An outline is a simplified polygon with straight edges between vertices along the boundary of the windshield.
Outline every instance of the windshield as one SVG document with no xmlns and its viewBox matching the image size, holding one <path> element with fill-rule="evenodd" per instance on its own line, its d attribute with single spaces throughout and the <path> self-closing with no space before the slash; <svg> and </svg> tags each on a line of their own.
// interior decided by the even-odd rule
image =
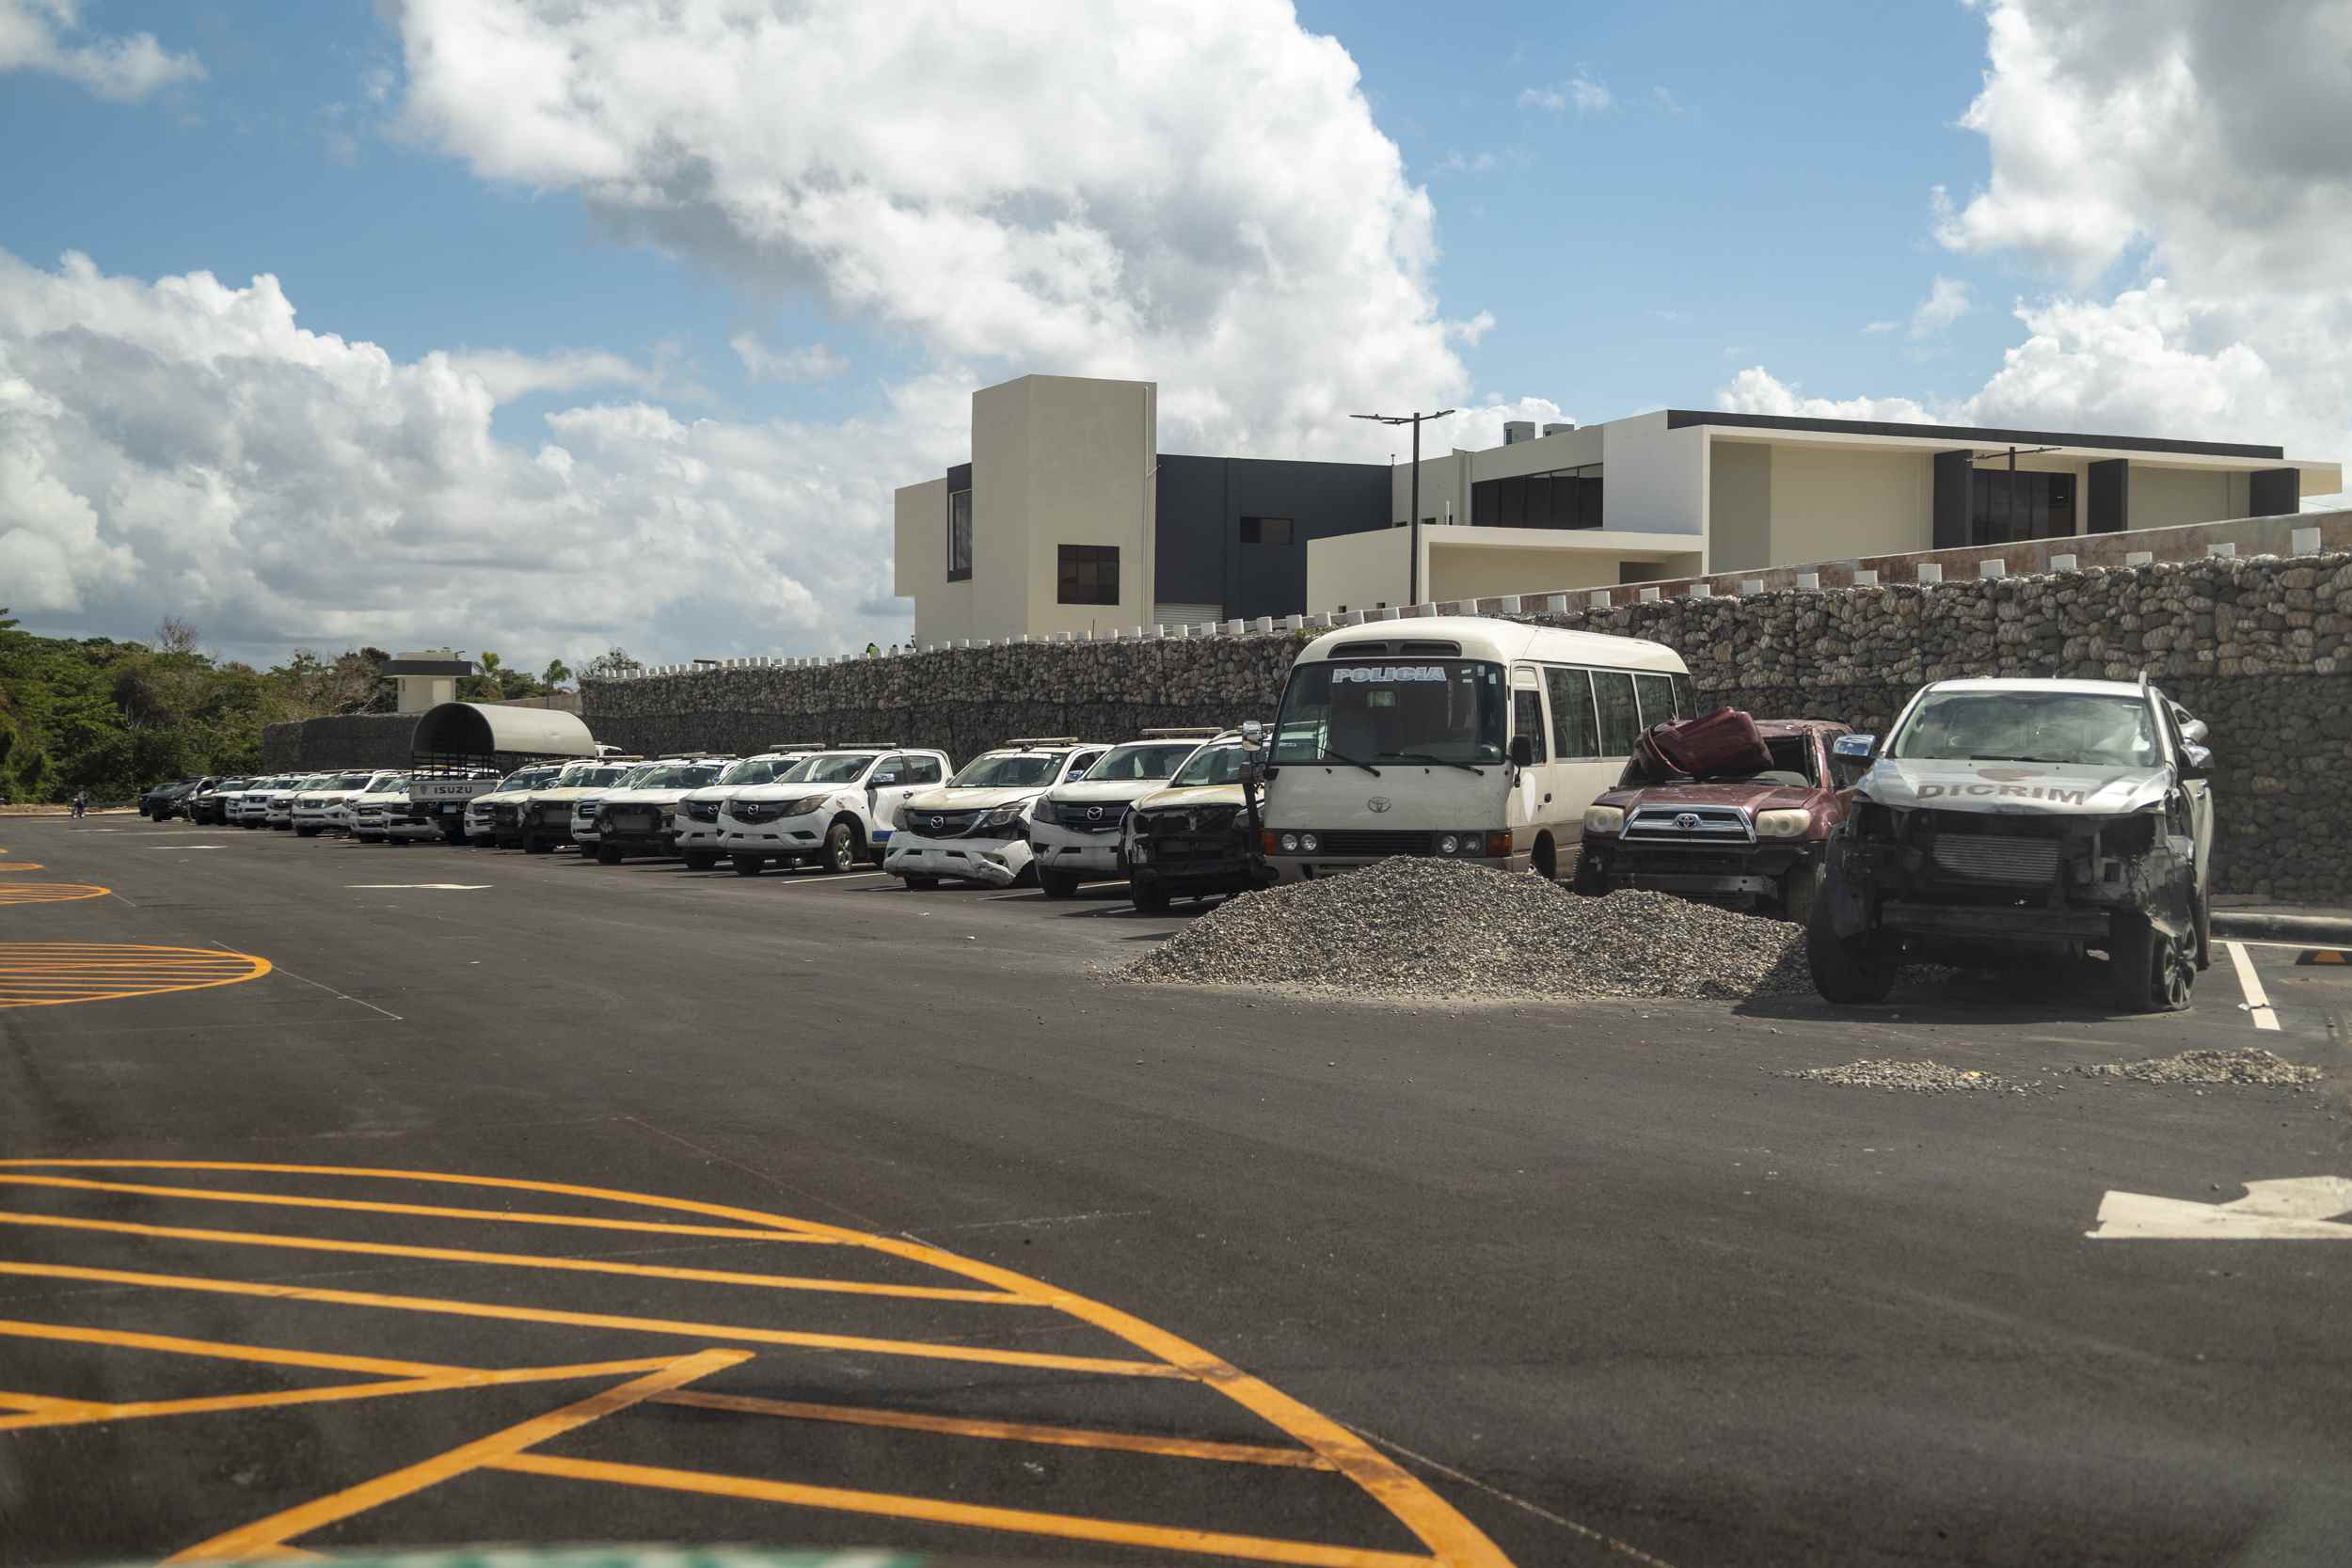
<svg viewBox="0 0 2352 1568">
<path fill-rule="evenodd" d="M 367 786 L 373 775 L 367 773 L 350 773 L 338 776 L 327 782 L 325 787 L 337 790 L 358 790 Z"/>
<path fill-rule="evenodd" d="M 729 764 L 718 776 L 715 782 L 720 784 L 760 784 L 771 782 L 782 771 L 789 766 L 788 762 L 771 758 L 744 758 Z"/>
<path fill-rule="evenodd" d="M 1414 761 L 1499 763 L 1503 759 L 1505 699 L 1502 666 L 1491 662 L 1462 659 L 1434 659 L 1412 662 L 1319 661 L 1295 665 L 1282 697 L 1272 760 L 1276 763 Z"/>
<path fill-rule="evenodd" d="M 987 753 L 974 760 L 948 782 L 948 788 L 1016 787 L 1052 783 L 1065 754 L 1060 752 L 1007 752 Z"/>
<path fill-rule="evenodd" d="M 372 794 L 404 792 L 407 784 L 407 776 L 404 774 L 387 774 L 378 778 L 369 785 L 366 792 Z"/>
<path fill-rule="evenodd" d="M 861 777 L 877 758 L 875 753 L 854 753 L 846 755 L 823 755 L 804 759 L 794 774 L 795 782 L 826 783 L 850 783 Z"/>
<path fill-rule="evenodd" d="M 2148 704 L 2137 695 L 2081 692 L 1954 690 L 1925 695 L 1887 749 L 1898 759 L 1956 759 L 2154 768 L 2163 761 Z"/>
<path fill-rule="evenodd" d="M 649 766 L 640 769 L 628 780 L 628 788 L 638 789 L 695 788 L 711 783 L 721 770 L 718 764 L 662 764 Z"/>
<path fill-rule="evenodd" d="M 1820 784 L 1811 739 L 1804 736 L 1764 737 L 1770 755 L 1770 767 L 1760 769 L 1744 767 L 1703 772 L 1691 782 L 1709 784 L 1750 784 L 1799 787 Z M 1645 787 L 1659 782 L 1638 755 L 1628 762 L 1618 781 L 1622 787 Z"/>
<path fill-rule="evenodd" d="M 1238 784 L 1242 779 L 1242 767 L 1246 752 L 1237 743 L 1202 749 L 1190 758 L 1172 778 L 1171 787 Z"/>
<path fill-rule="evenodd" d="M 1084 782 L 1114 782 L 1145 781 L 1168 778 L 1200 746 L 1199 741 L 1129 743 L 1111 750 L 1083 774 Z"/>
</svg>

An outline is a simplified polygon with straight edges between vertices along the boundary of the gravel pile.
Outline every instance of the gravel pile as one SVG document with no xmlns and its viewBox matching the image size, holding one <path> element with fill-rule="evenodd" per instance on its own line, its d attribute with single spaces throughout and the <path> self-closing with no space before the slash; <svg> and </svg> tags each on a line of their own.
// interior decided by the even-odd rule
<svg viewBox="0 0 2352 1568">
<path fill-rule="evenodd" d="M 2038 1085 L 2039 1081 L 2014 1081 L 1993 1073 L 1959 1069 L 1927 1060 L 1863 1059 L 1845 1066 L 1786 1071 L 1781 1076 L 1847 1086 L 1897 1090 L 1915 1093 L 1991 1092 L 2025 1094 Z"/>
<path fill-rule="evenodd" d="M 2075 1068 L 2075 1071 L 2086 1077 L 2127 1079 L 2139 1082 L 2173 1085 L 2242 1085 L 2307 1087 L 2321 1078 L 2320 1069 L 2292 1064 L 2261 1048 L 2246 1047 L 2232 1051 L 2194 1050 L 2165 1057 Z"/>
<path fill-rule="evenodd" d="M 1536 877 L 1430 859 L 1399 857 L 1333 879 L 1287 884 L 1232 900 L 1194 923 L 1122 972 L 1127 980 L 1309 989 L 1361 995 L 1479 998 L 1684 997 L 1725 999 L 1812 993 L 1799 927 L 1636 889 L 1587 899 Z"/>
</svg>

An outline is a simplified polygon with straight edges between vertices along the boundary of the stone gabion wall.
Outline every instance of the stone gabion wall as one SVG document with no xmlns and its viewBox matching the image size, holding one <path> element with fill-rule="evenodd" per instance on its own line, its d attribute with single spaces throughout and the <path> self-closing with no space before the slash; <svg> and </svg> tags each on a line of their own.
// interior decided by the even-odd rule
<svg viewBox="0 0 2352 1568">
<path fill-rule="evenodd" d="M 1947 584 L 1663 601 L 1524 619 L 1661 641 L 1681 653 L 1704 699 L 1768 716 L 1820 716 L 1880 730 L 1920 683 L 1952 676 L 1999 674 L 2133 679 L 2143 667 L 2211 726 L 2217 767 L 2218 885 L 2227 891 L 2332 903 L 2352 896 L 2352 556 L 2222 560 Z M 799 669 L 746 668 L 584 685 L 583 716 L 598 739 L 647 753 L 706 749 L 746 753 L 778 741 L 872 739 L 943 749 L 959 761 L 1013 736 L 1066 734 L 1114 740 L 1159 724 L 1223 724 L 1271 714 L 1300 633 L 1177 641 L 1021 644 Z M 270 728 L 263 745 L 271 768 L 393 765 L 405 760 L 408 721 L 360 717 Z"/>
</svg>

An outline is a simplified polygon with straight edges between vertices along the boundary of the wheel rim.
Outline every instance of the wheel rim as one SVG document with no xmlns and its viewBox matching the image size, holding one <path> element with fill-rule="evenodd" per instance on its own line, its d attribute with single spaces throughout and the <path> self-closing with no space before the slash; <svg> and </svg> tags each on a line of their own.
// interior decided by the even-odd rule
<svg viewBox="0 0 2352 1568">
<path fill-rule="evenodd" d="M 2162 938 L 2156 959 L 2158 994 L 2168 1007 L 2176 1010 L 2185 1007 L 2189 1001 L 2194 981 L 2194 961 L 2193 943 L 2175 938 Z"/>
</svg>

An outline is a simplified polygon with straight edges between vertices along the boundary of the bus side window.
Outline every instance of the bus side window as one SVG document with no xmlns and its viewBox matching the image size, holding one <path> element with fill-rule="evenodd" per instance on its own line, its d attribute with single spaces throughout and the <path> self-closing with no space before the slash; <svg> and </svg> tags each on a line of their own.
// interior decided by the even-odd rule
<svg viewBox="0 0 2352 1568">
<path fill-rule="evenodd" d="M 1595 711 L 1590 674 L 1582 670 L 1551 666 L 1546 668 L 1553 730 L 1553 755 L 1562 759 L 1597 757 L 1603 754 L 1598 743 L 1598 726 Z"/>
<path fill-rule="evenodd" d="M 1689 719 L 1698 716 L 1693 682 L 1687 673 L 1676 673 L 1672 677 L 1675 704 L 1675 714 L 1677 719 Z"/>
<path fill-rule="evenodd" d="M 1604 757 L 1629 757 L 1641 732 L 1636 705 L 1633 675 L 1623 672 L 1598 670 L 1591 672 L 1599 720 L 1600 744 Z"/>
<path fill-rule="evenodd" d="M 1690 717 L 1686 712 L 1680 712 L 1672 677 L 1666 674 L 1640 673 L 1634 677 L 1639 696 L 1640 721 L 1644 729 L 1679 717 Z"/>
</svg>

